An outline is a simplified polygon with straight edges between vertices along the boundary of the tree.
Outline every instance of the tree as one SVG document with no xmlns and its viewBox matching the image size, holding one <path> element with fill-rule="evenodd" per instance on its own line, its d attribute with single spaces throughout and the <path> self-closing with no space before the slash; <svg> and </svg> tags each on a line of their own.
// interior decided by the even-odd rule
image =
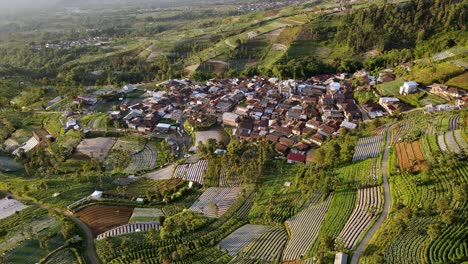
<svg viewBox="0 0 468 264">
<path fill-rule="evenodd" d="M 120 246 L 124 251 L 128 251 L 130 247 L 130 241 L 128 237 L 124 237 L 121 242 Z"/>
<path fill-rule="evenodd" d="M 155 243 L 157 242 L 159 238 L 159 234 L 154 228 L 150 228 L 145 235 L 145 237 L 148 243 Z"/>
</svg>

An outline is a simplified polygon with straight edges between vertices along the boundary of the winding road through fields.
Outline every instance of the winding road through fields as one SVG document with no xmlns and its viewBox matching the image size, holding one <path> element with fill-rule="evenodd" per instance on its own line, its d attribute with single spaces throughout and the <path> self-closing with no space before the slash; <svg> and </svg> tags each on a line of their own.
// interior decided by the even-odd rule
<svg viewBox="0 0 468 264">
<path fill-rule="evenodd" d="M 393 126 L 389 126 L 387 130 L 387 134 L 386 143 L 382 160 L 382 174 L 384 190 L 384 205 L 383 210 L 379 218 L 368 232 L 359 245 L 356 249 L 353 255 L 351 260 L 351 264 L 358 264 L 359 259 L 372 237 L 386 218 L 387 218 L 390 208 L 391 202 L 390 189 L 388 179 L 388 164 L 389 152 L 391 141 L 391 137 Z"/>
<path fill-rule="evenodd" d="M 96 253 L 94 242 L 94 237 L 89 227 L 77 217 L 73 216 L 73 214 L 67 211 L 64 211 L 57 208 L 51 208 L 45 205 L 31 200 L 23 197 L 17 196 L 9 192 L 5 191 L 6 195 L 11 197 L 14 199 L 21 201 L 25 201 L 43 209 L 47 210 L 51 209 L 58 213 L 63 215 L 76 224 L 85 234 L 86 244 L 87 244 L 86 253 L 89 260 L 92 264 L 101 264 L 100 260 Z"/>
</svg>

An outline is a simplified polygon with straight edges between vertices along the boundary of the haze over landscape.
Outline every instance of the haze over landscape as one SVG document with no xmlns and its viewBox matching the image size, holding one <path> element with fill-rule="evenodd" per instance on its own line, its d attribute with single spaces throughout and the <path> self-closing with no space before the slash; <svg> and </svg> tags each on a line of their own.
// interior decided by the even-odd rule
<svg viewBox="0 0 468 264">
<path fill-rule="evenodd" d="M 319 0 L 20 0 L 12 1 L 0 0 L 0 263 L 82 264 L 117 263 L 151 263 L 290 264 L 305 263 L 364 264 L 375 263 L 468 263 L 468 155 L 468 61 L 467 0 L 379 0 L 375 1 Z"/>
</svg>

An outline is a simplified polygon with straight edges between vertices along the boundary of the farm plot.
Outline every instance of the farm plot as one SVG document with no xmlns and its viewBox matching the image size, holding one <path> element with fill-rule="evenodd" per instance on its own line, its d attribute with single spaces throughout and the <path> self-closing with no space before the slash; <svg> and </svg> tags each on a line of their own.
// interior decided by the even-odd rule
<svg viewBox="0 0 468 264">
<path fill-rule="evenodd" d="M 86 139 L 82 140 L 78 146 L 77 147 L 77 151 L 89 157 L 98 159 L 99 160 L 104 160 L 108 155 L 110 150 L 113 146 L 116 140 L 115 139 L 115 138 L 97 137 L 99 138 L 94 138 Z"/>
<path fill-rule="evenodd" d="M 187 181 L 193 181 L 198 183 L 203 184 L 203 176 L 208 164 L 206 160 L 199 160 L 198 162 L 194 163 L 187 163 L 177 166 L 177 167 L 174 172 L 173 177 L 175 178 L 179 178 L 183 179 Z"/>
<path fill-rule="evenodd" d="M 189 209 L 190 211 L 201 213 L 209 217 L 214 217 L 216 218 L 222 216 L 234 202 L 240 194 L 242 190 L 241 188 L 225 188 L 211 187 L 206 190 L 199 198 Z"/>
<path fill-rule="evenodd" d="M 89 226 L 94 236 L 96 236 L 102 233 L 115 227 L 127 224 L 129 219 L 133 212 L 133 208 L 120 206 L 101 206 L 90 206 L 83 209 L 77 212 L 76 216 Z"/>
<path fill-rule="evenodd" d="M 140 232 L 145 232 L 151 229 L 159 230 L 161 226 L 157 223 L 132 223 L 112 228 L 112 229 L 98 235 L 96 239 L 99 240 L 109 237 L 113 237 L 122 235 Z"/>
<path fill-rule="evenodd" d="M 106 128 L 108 123 L 109 117 L 107 113 L 97 113 L 95 114 L 87 115 L 81 118 L 80 123 L 81 121 L 82 127 L 93 129 Z"/>
<path fill-rule="evenodd" d="M 363 234 L 366 229 L 370 223 L 376 216 L 380 209 L 382 205 L 382 201 L 380 187 L 374 187 L 370 188 L 358 189 L 357 204 L 351 215 L 340 234 L 338 235 L 337 240 L 343 243 L 346 248 L 351 249 L 355 247 L 358 240 Z"/>
<path fill-rule="evenodd" d="M 440 134 L 442 135 L 438 135 L 437 140 L 438 145 L 441 151 L 446 152 L 448 152 L 448 148 L 445 142 L 445 139 L 444 134 Z"/>
<path fill-rule="evenodd" d="M 305 256 L 309 248 L 317 237 L 321 226 L 332 199 L 334 195 L 330 195 L 326 200 L 316 205 L 312 205 L 286 221 L 286 225 L 290 228 L 290 237 L 283 254 L 283 261 L 290 261 L 297 260 Z"/>
<path fill-rule="evenodd" d="M 243 226 L 236 230 L 220 242 L 218 246 L 227 251 L 230 256 L 235 256 L 248 244 L 268 230 L 268 226 L 247 224 Z"/>
<path fill-rule="evenodd" d="M 459 115 L 455 115 L 455 116 L 450 117 L 449 124 L 449 129 L 452 130 L 456 130 L 460 129 L 459 123 L 460 117 Z"/>
<path fill-rule="evenodd" d="M 403 232 L 392 241 L 389 247 L 385 250 L 384 257 L 385 263 L 401 263 L 416 264 L 421 263 L 421 252 L 423 252 L 424 243 L 428 237 L 427 232 L 426 234 L 427 224 L 431 222 L 431 218 L 418 218 L 414 217 L 416 218 L 411 219 L 407 227 L 404 232 Z"/>
<path fill-rule="evenodd" d="M 261 260 L 264 261 L 279 262 L 281 259 L 281 255 L 286 244 L 288 238 L 287 233 L 284 228 L 274 227 L 268 230 L 254 240 L 250 243 L 240 252 L 239 256 L 245 257 L 249 259 Z"/>
<path fill-rule="evenodd" d="M 399 123 L 393 130 L 392 139 L 392 143 L 397 143 L 403 140 L 403 139 L 409 132 L 414 125 L 414 120 L 407 120 L 409 121 Z"/>
<path fill-rule="evenodd" d="M 112 149 L 113 150 L 122 150 L 128 152 L 132 155 L 136 154 L 142 151 L 143 151 L 146 146 L 145 142 L 141 140 L 136 140 L 121 138 L 119 138 L 115 143 Z"/>
<path fill-rule="evenodd" d="M 351 214 L 354 208 L 356 199 L 356 192 L 352 190 L 345 190 L 336 190 L 333 199 L 327 212 L 323 223 L 320 230 L 318 237 L 327 236 L 334 240 L 338 235 L 345 225 Z M 320 240 L 315 240 L 307 255 L 308 256 L 316 256 L 319 250 L 320 244 Z"/>
<path fill-rule="evenodd" d="M 27 206 L 23 204 L 19 201 L 12 199 L 5 198 L 0 200 L 0 219 L 3 219 L 8 217 L 27 208 Z"/>
<path fill-rule="evenodd" d="M 451 151 L 455 153 L 460 153 L 461 151 L 461 150 L 456 140 L 455 139 L 453 131 L 448 131 L 450 132 L 445 133 L 445 140 L 447 148 Z"/>
<path fill-rule="evenodd" d="M 159 223 L 159 218 L 166 215 L 164 213 L 161 209 L 157 208 L 135 208 L 130 218 L 129 222 L 132 223 L 140 223 L 155 222 Z"/>
<path fill-rule="evenodd" d="M 219 179 L 219 186 L 222 187 L 236 187 L 241 185 L 242 181 L 240 175 L 230 175 L 228 176 L 224 169 L 221 169 L 221 171 Z"/>
<path fill-rule="evenodd" d="M 422 162 L 425 160 L 420 148 L 419 141 L 416 141 L 411 143 L 399 143 L 395 145 L 397 153 L 398 161 L 400 170 L 420 171 Z"/>
<path fill-rule="evenodd" d="M 137 172 L 139 171 L 151 169 L 155 167 L 157 158 L 157 151 L 149 144 L 147 144 L 142 151 L 139 152 L 131 156 L 131 162 L 129 166 L 124 170 L 124 172 L 129 173 Z"/>
<path fill-rule="evenodd" d="M 377 157 L 380 155 L 382 147 L 383 138 L 383 134 L 381 133 L 380 135 L 376 136 L 360 138 L 355 148 L 355 152 L 353 156 L 353 162 L 355 161 L 362 160 L 373 157 Z"/>
<path fill-rule="evenodd" d="M 461 130 L 455 130 L 453 131 L 455 139 L 460 147 L 461 149 L 468 150 L 468 145 L 463 137 L 461 133 Z"/>
<path fill-rule="evenodd" d="M 377 158 L 372 158 L 356 162 L 340 168 L 336 169 L 337 177 L 340 183 L 344 184 L 347 183 L 358 187 L 366 187 L 379 185 L 381 181 L 379 163 Z"/>
</svg>

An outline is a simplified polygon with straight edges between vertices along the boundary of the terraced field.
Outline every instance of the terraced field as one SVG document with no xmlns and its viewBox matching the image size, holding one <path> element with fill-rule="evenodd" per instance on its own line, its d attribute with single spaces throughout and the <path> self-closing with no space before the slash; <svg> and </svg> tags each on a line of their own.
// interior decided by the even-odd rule
<svg viewBox="0 0 468 264">
<path fill-rule="evenodd" d="M 347 183 L 357 187 L 358 188 L 362 187 L 366 187 L 380 185 L 381 181 L 379 163 L 377 158 L 370 158 L 365 160 L 356 162 L 337 169 L 335 171 L 338 175 L 337 177 L 341 184 L 345 184 Z"/>
<path fill-rule="evenodd" d="M 258 237 L 244 248 L 239 255 L 248 259 L 252 259 L 264 261 L 278 262 L 281 260 L 281 256 L 287 241 L 288 237 L 287 233 L 284 228 L 277 227 L 273 227 L 268 230 Z"/>
<path fill-rule="evenodd" d="M 460 120 L 460 116 L 458 115 L 454 115 L 456 116 L 452 116 L 449 121 L 449 129 L 452 130 L 459 130 L 460 128 L 459 122 Z"/>
<path fill-rule="evenodd" d="M 174 172 L 173 177 L 176 178 L 180 178 L 189 181 L 193 181 L 198 183 L 203 184 L 203 176 L 207 167 L 207 161 L 205 160 L 199 160 L 198 162 L 194 163 L 187 163 L 177 166 Z"/>
<path fill-rule="evenodd" d="M 338 235 L 345 225 L 351 214 L 355 205 L 356 201 L 356 192 L 351 190 L 336 190 L 333 199 L 329 208 L 327 212 L 319 233 L 318 237 L 325 235 L 329 237 L 334 240 Z M 320 244 L 319 240 L 315 240 L 315 241 L 306 256 L 315 256 L 318 252 Z"/>
<path fill-rule="evenodd" d="M 232 233 L 220 242 L 218 246 L 227 251 L 229 255 L 234 256 L 238 254 L 242 249 L 246 245 L 254 240 L 268 230 L 269 226 L 257 225 L 252 225 L 248 224 L 241 227 Z"/>
<path fill-rule="evenodd" d="M 425 160 L 424 156 L 421 151 L 419 141 L 415 141 L 411 143 L 404 143 L 404 142 L 396 144 L 395 147 L 397 154 L 399 166 L 401 171 L 408 170 L 413 171 L 420 171 L 422 164 Z"/>
<path fill-rule="evenodd" d="M 157 158 L 157 151 L 150 144 L 146 144 L 143 150 L 131 156 L 131 162 L 129 166 L 123 171 L 127 173 L 132 173 L 140 171 L 145 170 L 151 169 L 155 167 Z"/>
<path fill-rule="evenodd" d="M 376 217 L 382 206 L 382 200 L 380 187 L 371 187 L 373 188 L 358 189 L 357 204 L 351 215 L 343 229 L 338 236 L 336 240 L 344 244 L 345 248 L 352 249 L 355 247 L 358 240 L 363 234 L 368 227 L 372 220 Z"/>
<path fill-rule="evenodd" d="M 209 187 L 200 197 L 189 209 L 189 210 L 203 214 L 209 217 L 214 217 L 216 218 L 221 216 L 225 213 L 238 197 L 242 190 L 241 188 L 225 188 Z"/>
<path fill-rule="evenodd" d="M 97 236 L 102 233 L 115 227 L 127 224 L 129 219 L 133 212 L 133 208 L 126 207 L 120 206 L 88 206 L 74 214 L 90 227 L 94 236 Z"/>
<path fill-rule="evenodd" d="M 423 252 L 423 248 L 428 237 L 426 230 L 427 228 L 427 224 L 431 222 L 432 218 L 420 218 L 416 217 L 411 219 L 405 231 L 395 238 L 385 252 L 384 259 L 386 263 L 405 264 L 416 264 L 421 263 Z"/>
<path fill-rule="evenodd" d="M 326 200 L 317 204 L 312 204 L 296 215 L 287 220 L 285 224 L 287 225 L 290 231 L 290 236 L 283 254 L 283 261 L 290 261 L 297 260 L 305 256 L 309 248 L 316 239 L 325 216 L 334 194 L 330 194 Z"/>
<path fill-rule="evenodd" d="M 355 152 L 353 156 L 353 162 L 355 161 L 362 160 L 373 157 L 377 157 L 380 155 L 382 147 L 383 141 L 383 135 L 385 130 L 383 130 L 376 136 L 360 138 L 355 148 Z"/>
</svg>

